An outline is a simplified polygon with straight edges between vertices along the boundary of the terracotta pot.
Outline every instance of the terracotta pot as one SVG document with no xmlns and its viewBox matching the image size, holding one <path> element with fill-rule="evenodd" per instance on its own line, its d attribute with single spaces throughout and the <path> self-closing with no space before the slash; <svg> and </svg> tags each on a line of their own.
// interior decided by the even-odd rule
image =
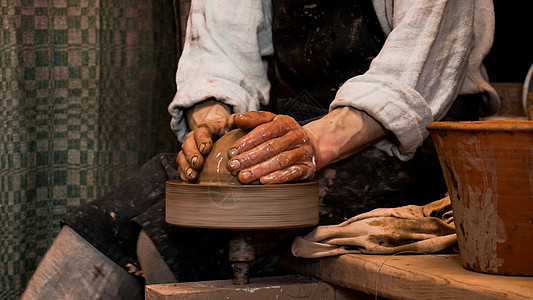
<svg viewBox="0 0 533 300">
<path fill-rule="evenodd" d="M 461 259 L 465 268 L 485 273 L 515 275 L 533 275 L 533 121 L 481 121 L 477 122 L 435 122 L 427 126 L 435 144 L 452 203 Z"/>
</svg>

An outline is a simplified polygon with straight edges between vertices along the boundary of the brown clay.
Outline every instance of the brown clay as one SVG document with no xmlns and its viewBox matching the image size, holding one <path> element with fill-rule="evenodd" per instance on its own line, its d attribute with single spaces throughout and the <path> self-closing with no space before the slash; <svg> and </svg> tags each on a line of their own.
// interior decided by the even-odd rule
<svg viewBox="0 0 533 300">
<path fill-rule="evenodd" d="M 200 173 L 198 179 L 198 183 L 203 184 L 239 185 L 241 184 L 237 179 L 237 178 L 230 173 L 227 167 L 228 161 L 228 149 L 235 141 L 245 135 L 247 133 L 240 129 L 236 129 L 227 133 L 214 143 L 212 150 L 207 156 L 203 168 Z"/>
<path fill-rule="evenodd" d="M 465 268 L 485 273 L 515 275 L 533 275 L 533 205 L 533 121 L 481 121 L 477 122 L 437 122 L 427 125 L 434 141 L 452 202 L 461 258 Z"/>
</svg>

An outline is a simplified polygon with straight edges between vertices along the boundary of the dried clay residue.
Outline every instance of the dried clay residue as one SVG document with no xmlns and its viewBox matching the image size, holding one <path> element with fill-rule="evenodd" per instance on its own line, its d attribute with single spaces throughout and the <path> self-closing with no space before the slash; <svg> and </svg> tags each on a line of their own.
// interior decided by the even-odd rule
<svg viewBox="0 0 533 300">
<path fill-rule="evenodd" d="M 458 226 L 457 230 L 459 242 L 464 245 L 461 249 L 461 255 L 467 267 L 473 269 L 491 273 L 497 273 L 498 269 L 504 262 L 502 258 L 498 257 L 497 248 L 498 244 L 504 243 L 507 238 L 503 221 L 499 216 L 497 208 L 498 200 L 498 193 L 493 189 L 498 186 L 497 167 L 495 162 L 488 159 L 483 159 L 483 155 L 487 155 L 486 151 L 482 152 L 478 139 L 473 138 L 466 143 L 474 146 L 468 150 L 462 144 L 459 150 L 464 156 L 464 161 L 460 162 L 451 159 L 446 161 L 447 168 L 454 184 L 454 189 L 452 197 L 456 199 L 456 205 L 454 205 L 454 217 Z M 481 183 L 477 185 L 469 182 L 468 176 L 481 176 Z M 467 170 L 471 174 L 462 178 L 459 169 Z"/>
</svg>

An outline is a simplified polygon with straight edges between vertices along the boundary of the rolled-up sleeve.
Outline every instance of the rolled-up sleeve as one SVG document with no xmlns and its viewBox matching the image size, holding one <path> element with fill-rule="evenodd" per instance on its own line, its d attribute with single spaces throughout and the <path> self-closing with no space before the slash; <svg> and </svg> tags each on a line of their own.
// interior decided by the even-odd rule
<svg viewBox="0 0 533 300">
<path fill-rule="evenodd" d="M 483 93 L 485 97 L 486 111 L 491 112 L 497 108 L 499 101 L 497 95 L 487 81 L 482 62 L 492 44 L 494 21 L 492 2 L 487 0 L 440 0 L 432 1 L 404 0 L 397 1 L 392 8 L 393 14 L 385 8 L 375 10 L 390 13 L 387 21 L 380 20 L 382 24 L 386 21 L 391 30 L 382 49 L 365 74 L 350 79 L 342 85 L 330 107 L 349 106 L 366 112 L 378 121 L 395 136 L 396 140 L 384 139 L 374 145 L 380 149 L 403 160 L 409 160 L 428 135 L 426 125 L 445 116 L 459 93 Z"/>
<path fill-rule="evenodd" d="M 270 85 L 266 72 L 266 67 L 261 57 L 273 54 L 271 26 L 271 20 L 272 10 L 270 1 L 252 0 L 233 1 L 217 0 L 192 0 L 187 26 L 186 37 L 183 51 L 179 61 L 176 77 L 177 89 L 176 95 L 169 106 L 169 112 L 172 116 L 171 127 L 181 142 L 188 131 L 184 111 L 195 104 L 212 97 L 232 107 L 234 112 L 244 112 L 252 110 L 258 110 L 261 104 L 268 104 Z"/>
</svg>

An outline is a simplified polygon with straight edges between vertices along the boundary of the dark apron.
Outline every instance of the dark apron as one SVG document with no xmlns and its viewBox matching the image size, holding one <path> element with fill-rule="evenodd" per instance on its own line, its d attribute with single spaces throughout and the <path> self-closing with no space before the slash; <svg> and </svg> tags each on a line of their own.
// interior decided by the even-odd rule
<svg viewBox="0 0 533 300">
<path fill-rule="evenodd" d="M 290 115 L 302 123 L 316 118 L 325 114 L 340 85 L 350 78 L 362 74 L 368 70 L 371 61 L 379 53 L 385 38 L 370 0 L 348 1 L 301 1 L 273 0 L 273 40 L 277 80 L 294 92 L 287 98 L 274 93 L 273 97 L 277 99 L 277 109 L 279 113 Z"/>
<path fill-rule="evenodd" d="M 306 0 L 273 0 L 273 35 L 275 75 L 271 79 L 273 86 L 271 101 L 275 103 L 275 112 L 292 116 L 302 125 L 327 114 L 331 102 L 340 86 L 350 78 L 365 73 L 369 68 L 371 62 L 382 48 L 385 38 L 371 0 L 348 1 L 344 0 L 333 1 L 321 0 L 314 1 Z M 482 99 L 480 94 L 458 96 L 458 97 L 443 120 L 477 120 Z"/>
</svg>

